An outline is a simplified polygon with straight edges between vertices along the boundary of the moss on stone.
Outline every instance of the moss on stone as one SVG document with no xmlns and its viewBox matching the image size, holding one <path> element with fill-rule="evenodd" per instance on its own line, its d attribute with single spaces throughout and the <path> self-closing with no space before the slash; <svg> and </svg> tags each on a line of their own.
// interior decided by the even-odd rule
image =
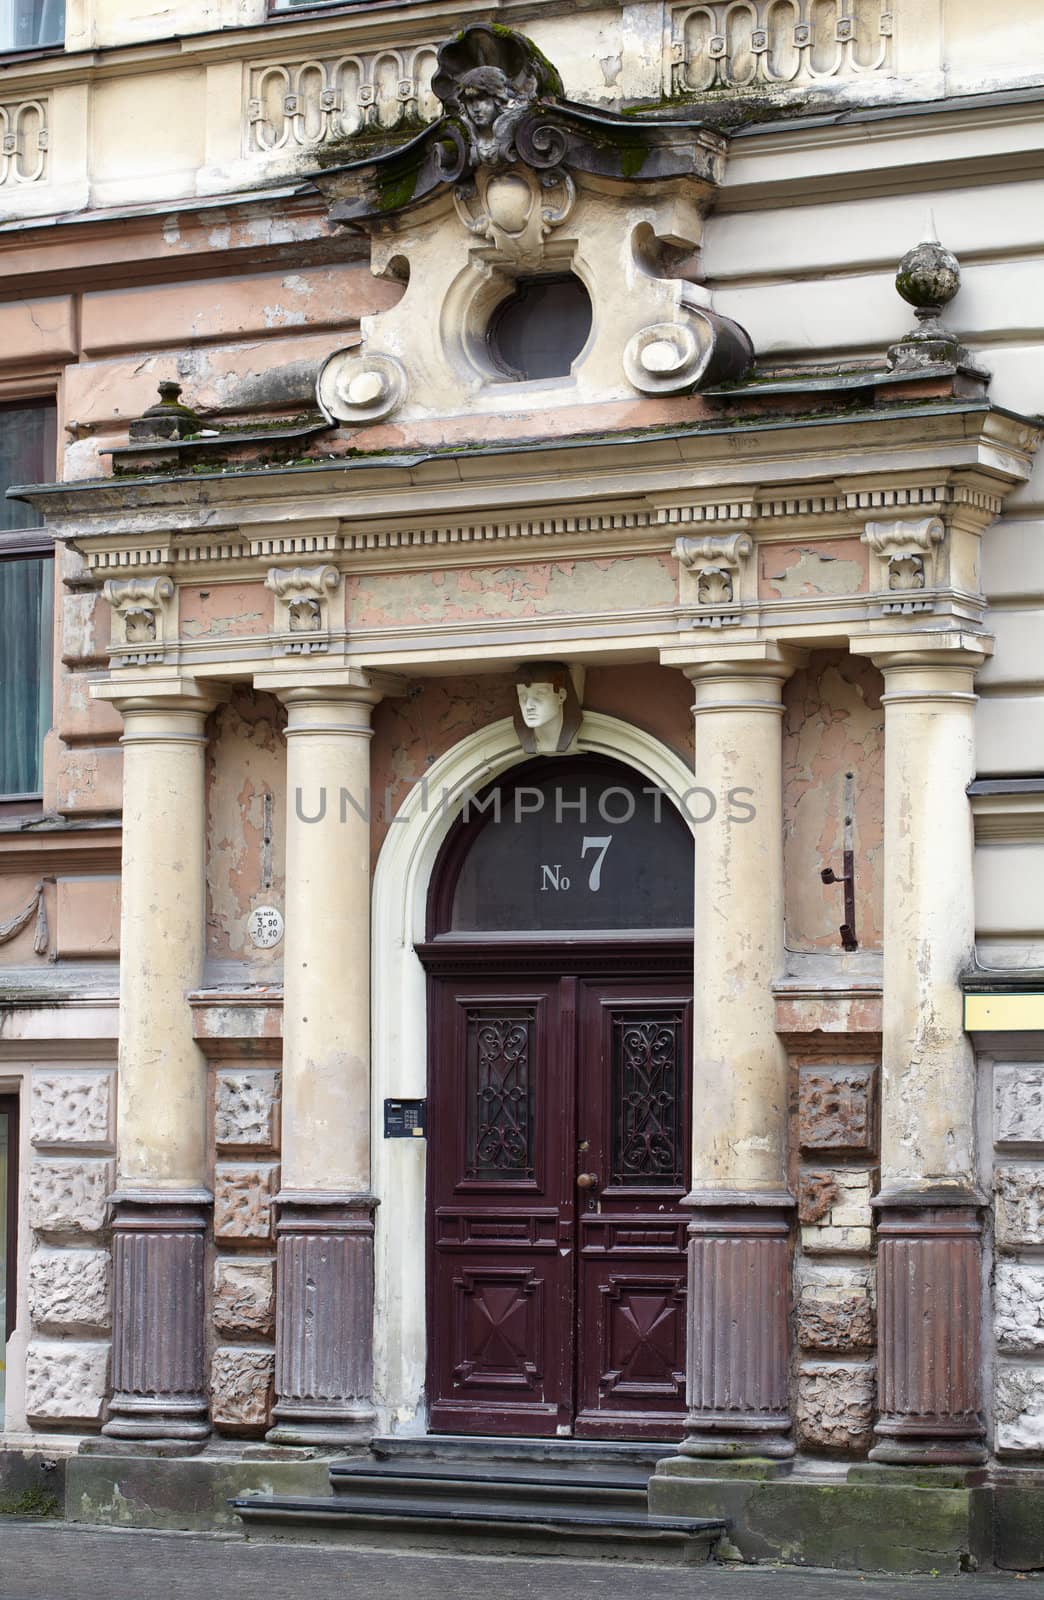
<svg viewBox="0 0 1044 1600">
<path fill-rule="evenodd" d="M 15 1495 L 0 1497 L 0 1515 L 24 1519 L 36 1519 L 57 1518 L 60 1514 L 60 1505 L 57 1495 L 52 1492 L 38 1488 L 28 1488 Z"/>
</svg>

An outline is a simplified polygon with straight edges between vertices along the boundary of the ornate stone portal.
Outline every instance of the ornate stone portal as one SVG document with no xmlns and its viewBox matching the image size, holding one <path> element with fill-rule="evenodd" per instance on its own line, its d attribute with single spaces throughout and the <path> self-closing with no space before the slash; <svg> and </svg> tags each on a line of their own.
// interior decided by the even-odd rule
<svg viewBox="0 0 1044 1600">
<path fill-rule="evenodd" d="M 753 349 L 743 329 L 712 311 L 709 294 L 693 277 L 704 214 L 722 177 L 725 141 L 698 123 L 642 123 L 565 101 L 558 73 L 523 35 L 482 24 L 443 45 L 433 86 L 446 115 L 408 144 L 376 159 L 328 170 L 315 180 L 331 201 L 331 217 L 371 235 L 373 272 L 407 283 L 397 306 L 362 321 L 362 345 L 333 355 L 320 372 L 317 399 L 328 419 L 356 427 L 393 417 L 398 421 L 472 414 L 519 405 L 518 385 L 496 360 L 490 346 L 491 320 L 520 284 L 572 277 L 583 285 L 592 307 L 592 330 L 569 371 L 541 381 L 540 409 L 689 392 L 700 385 L 741 377 L 752 361 Z"/>
</svg>

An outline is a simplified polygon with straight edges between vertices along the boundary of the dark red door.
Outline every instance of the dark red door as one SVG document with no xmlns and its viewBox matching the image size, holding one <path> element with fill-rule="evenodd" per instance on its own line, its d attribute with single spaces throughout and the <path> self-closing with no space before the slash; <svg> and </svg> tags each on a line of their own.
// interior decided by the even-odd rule
<svg viewBox="0 0 1044 1600">
<path fill-rule="evenodd" d="M 675 982 L 585 983 L 581 986 L 577 1036 L 578 1065 L 577 1130 L 581 1178 L 594 1178 L 592 1186 L 578 1188 L 578 1246 L 575 1434 L 590 1437 L 680 1437 L 685 1405 L 686 1212 L 678 1204 L 688 1189 L 691 986 Z"/>
<path fill-rule="evenodd" d="M 680 979 L 599 978 L 555 975 L 503 979 L 433 978 L 429 1147 L 429 1389 L 431 1425 L 436 1432 L 672 1438 L 680 1436 L 684 1407 L 685 1214 L 679 1203 L 687 1188 L 690 983 Z"/>
</svg>

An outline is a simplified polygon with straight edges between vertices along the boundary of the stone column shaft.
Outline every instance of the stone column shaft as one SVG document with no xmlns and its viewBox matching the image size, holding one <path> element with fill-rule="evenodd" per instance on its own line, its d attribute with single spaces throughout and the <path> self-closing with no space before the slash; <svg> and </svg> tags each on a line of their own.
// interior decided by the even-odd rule
<svg viewBox="0 0 1044 1600">
<path fill-rule="evenodd" d="M 976 1192 L 974 1054 L 963 1028 L 962 976 L 974 954 L 973 828 L 966 788 L 974 776 L 974 673 L 983 655 L 959 648 L 899 651 L 875 657 L 885 674 L 885 874 L 882 1082 L 882 1189 L 877 1199 L 879 1252 L 879 1417 L 872 1459 L 889 1463 L 956 1464 L 982 1461 L 980 1318 L 981 1213 Z"/>
<path fill-rule="evenodd" d="M 213 700 L 196 692 L 167 695 L 140 694 L 116 699 L 125 720 L 117 1191 L 114 1197 L 114 1392 L 106 1435 L 139 1440 L 200 1440 L 209 1432 L 204 1371 L 204 1240 L 210 1196 L 206 1188 L 206 1066 L 195 1040 L 187 995 L 203 981 L 205 884 L 204 722 Z"/>
<path fill-rule="evenodd" d="M 695 965 L 692 1166 L 688 1351 L 688 1435 L 680 1450 L 687 1456 L 790 1456 L 788 1391 L 788 1248 L 790 1196 L 786 1188 L 787 1060 L 776 1030 L 772 985 L 783 970 L 782 683 L 792 668 L 778 656 L 758 661 L 712 662 L 686 670 L 695 687 L 695 782 L 715 796 L 717 812 L 695 830 Z"/>
<path fill-rule="evenodd" d="M 272 1441 L 291 1444 L 342 1443 L 372 1434 L 373 1198 L 370 1193 L 370 831 L 368 818 L 370 715 L 379 693 L 373 689 L 324 687 L 280 691 L 288 707 L 287 772 L 286 929 L 284 979 L 283 1160 L 277 1227 L 277 1399 Z"/>
</svg>

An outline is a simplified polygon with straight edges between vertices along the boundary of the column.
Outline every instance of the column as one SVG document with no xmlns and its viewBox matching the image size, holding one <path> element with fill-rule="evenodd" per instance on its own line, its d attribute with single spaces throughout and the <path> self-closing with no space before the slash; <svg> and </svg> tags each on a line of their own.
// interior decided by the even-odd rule
<svg viewBox="0 0 1044 1600">
<path fill-rule="evenodd" d="M 788 1393 L 789 1228 L 793 1201 L 786 1184 L 787 1064 L 775 1027 L 773 984 L 783 971 L 782 685 L 794 666 L 776 646 L 765 645 L 757 659 L 708 661 L 685 669 L 695 690 L 695 782 L 715 797 L 717 812 L 695 829 L 695 954 L 692 1173 L 693 1218 L 689 1228 L 688 1433 L 680 1449 L 682 1456 L 788 1458 L 794 1454 Z"/>
<path fill-rule="evenodd" d="M 277 1243 L 276 1401 L 271 1441 L 284 1444 L 343 1444 L 373 1435 L 372 1366 L 374 1199 L 370 1191 L 370 847 L 369 806 L 371 711 L 381 693 L 373 688 L 319 686 L 278 690 L 288 709 L 282 1186 L 278 1198 Z"/>
<path fill-rule="evenodd" d="M 194 1039 L 188 994 L 203 978 L 205 897 L 205 718 L 216 701 L 190 681 L 180 680 L 170 692 L 129 693 L 124 685 L 107 686 L 124 718 L 124 752 L 117 1191 L 113 1197 L 113 1398 L 105 1435 L 131 1441 L 181 1441 L 196 1449 L 209 1432 L 204 1364 L 204 1253 L 210 1194 L 206 1186 L 206 1066 Z"/>
<path fill-rule="evenodd" d="M 976 1188 L 974 1055 L 963 1025 L 962 976 L 974 955 L 973 826 L 966 790 L 974 775 L 974 675 L 984 656 L 957 636 L 943 637 L 938 648 L 878 650 L 864 644 L 885 676 L 885 855 L 881 1191 L 877 1199 L 879 1252 L 879 1417 L 871 1459 L 889 1463 L 960 1465 L 984 1460 L 981 1402 L 981 1208 Z"/>
</svg>

